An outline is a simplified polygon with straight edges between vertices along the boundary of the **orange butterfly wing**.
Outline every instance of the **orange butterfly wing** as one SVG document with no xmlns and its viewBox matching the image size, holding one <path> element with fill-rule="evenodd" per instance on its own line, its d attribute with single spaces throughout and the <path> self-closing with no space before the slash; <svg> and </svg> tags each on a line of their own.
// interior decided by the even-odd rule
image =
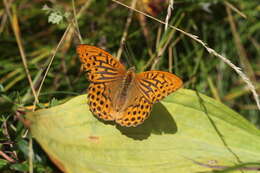
<svg viewBox="0 0 260 173">
<path fill-rule="evenodd" d="M 115 119 L 111 116 L 112 108 L 112 104 L 110 95 L 109 90 L 106 84 L 104 83 L 92 83 L 89 85 L 88 92 L 88 104 L 91 112 L 99 118 L 105 120 L 113 120 Z"/>
<path fill-rule="evenodd" d="M 115 58 L 111 55 L 105 51 L 101 49 L 96 47 L 83 44 L 81 44 L 77 46 L 77 53 L 80 58 L 81 63 L 82 62 L 84 70 L 88 71 L 88 79 L 92 82 L 97 82 L 95 83 L 101 82 L 105 82 L 117 80 L 122 78 L 126 71 L 125 67 Z"/>
<path fill-rule="evenodd" d="M 116 122 L 122 126 L 128 126 L 126 127 L 136 126 L 143 123 L 145 119 L 146 120 L 149 117 L 152 107 L 153 104 L 149 103 L 143 96 L 137 96 L 137 99 L 135 103 L 127 108 L 120 117 L 116 119 Z"/>
<path fill-rule="evenodd" d="M 77 53 L 80 58 L 83 67 L 88 73 L 88 79 L 92 82 L 89 86 L 88 91 L 88 104 L 90 109 L 93 114 L 100 118 L 104 120 L 114 120 L 111 115 L 112 110 L 111 89 L 111 83 L 117 80 L 121 80 L 124 76 L 126 72 L 125 67 L 115 58 L 111 55 L 105 51 L 99 48 L 92 46 L 82 44 L 77 46 Z"/>
<path fill-rule="evenodd" d="M 137 79 L 137 84 L 139 89 L 142 93 L 145 98 L 149 103 L 153 103 L 157 102 L 165 97 L 171 93 L 182 87 L 183 83 L 181 79 L 172 73 L 160 71 L 146 71 L 148 72 L 143 72 L 139 74 L 138 73 L 136 77 Z"/>
<path fill-rule="evenodd" d="M 136 126 L 144 122 L 144 120 L 148 118 L 152 109 L 153 104 L 158 101 L 162 99 L 171 93 L 175 91 L 181 87 L 183 83 L 181 79 L 175 75 L 171 73 L 160 71 L 148 71 L 136 75 L 136 84 L 138 91 L 136 94 L 137 100 L 136 98 L 135 103 L 127 108 L 120 118 L 116 119 L 116 122 L 121 125 L 130 127 L 131 126 Z"/>
</svg>

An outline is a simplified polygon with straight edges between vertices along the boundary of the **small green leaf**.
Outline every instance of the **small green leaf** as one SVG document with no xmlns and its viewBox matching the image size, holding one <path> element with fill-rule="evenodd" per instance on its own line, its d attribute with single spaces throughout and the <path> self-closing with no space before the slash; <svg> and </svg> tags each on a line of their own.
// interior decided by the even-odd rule
<svg viewBox="0 0 260 173">
<path fill-rule="evenodd" d="M 47 5 L 45 4 L 42 9 L 48 16 L 48 22 L 54 24 L 58 24 L 62 22 L 64 18 L 68 18 L 70 16 L 70 12 L 63 12 L 63 10 L 58 8 L 51 8 Z"/>
<path fill-rule="evenodd" d="M 23 154 L 27 157 L 28 157 L 29 150 L 28 146 L 28 142 L 27 141 L 23 139 L 19 139 L 17 143 L 17 145 L 20 151 L 22 151 Z"/>
<path fill-rule="evenodd" d="M 0 159 L 0 169 L 1 169 L 8 164 L 8 161 L 6 160 Z"/>
<path fill-rule="evenodd" d="M 59 101 L 55 98 L 53 98 L 50 103 L 49 107 L 53 107 L 58 105 L 59 103 Z"/>
<path fill-rule="evenodd" d="M 50 13 L 50 14 L 48 18 L 48 22 L 54 24 L 58 24 L 63 20 L 63 16 L 58 12 L 54 12 Z"/>
<path fill-rule="evenodd" d="M 41 103 L 37 103 L 37 105 L 36 103 L 37 107 L 42 108 L 42 109 L 46 107 L 45 105 Z"/>
<path fill-rule="evenodd" d="M 190 90 L 182 89 L 167 97 L 159 103 L 155 104 L 151 116 L 143 124 L 134 128 L 121 127 L 110 122 L 103 122 L 94 117 L 88 109 L 86 95 L 78 96 L 64 104 L 48 109 L 43 109 L 27 114 L 27 118 L 31 123 L 30 130 L 34 137 L 58 167 L 68 173 L 90 172 L 132 173 L 155 172 L 171 173 L 206 172 L 216 170 L 221 170 L 239 165 L 251 162 L 259 162 L 260 154 L 260 132 L 252 125 L 240 115 L 222 104 L 208 97 Z"/>
<path fill-rule="evenodd" d="M 28 167 L 29 169 L 28 164 L 27 162 L 22 162 L 24 163 L 19 163 L 13 164 L 9 167 L 12 169 L 18 171 L 24 172 L 29 170 Z"/>
</svg>

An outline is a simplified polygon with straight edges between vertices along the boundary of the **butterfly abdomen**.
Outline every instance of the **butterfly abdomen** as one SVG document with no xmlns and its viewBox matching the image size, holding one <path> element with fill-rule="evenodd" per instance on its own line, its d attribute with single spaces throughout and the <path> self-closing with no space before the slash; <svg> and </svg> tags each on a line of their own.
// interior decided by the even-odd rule
<svg viewBox="0 0 260 173">
<path fill-rule="evenodd" d="M 121 85 L 119 85 L 116 96 L 114 106 L 116 111 L 119 112 L 123 110 L 129 104 L 127 103 L 129 99 L 127 99 L 129 96 L 130 90 L 132 89 L 133 85 L 134 77 L 135 73 L 131 71 L 127 71 L 126 75 L 125 76 L 122 80 Z"/>
<path fill-rule="evenodd" d="M 121 97 L 126 97 L 129 89 L 130 88 L 133 81 L 133 75 L 135 74 L 128 73 L 124 79 L 123 78 L 122 86 L 121 95 L 120 93 Z"/>
</svg>

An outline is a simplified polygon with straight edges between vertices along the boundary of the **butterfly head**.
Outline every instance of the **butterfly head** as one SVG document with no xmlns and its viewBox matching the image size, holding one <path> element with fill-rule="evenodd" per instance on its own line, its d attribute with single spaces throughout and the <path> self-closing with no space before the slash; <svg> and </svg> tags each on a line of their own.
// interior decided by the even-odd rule
<svg viewBox="0 0 260 173">
<path fill-rule="evenodd" d="M 135 72 L 136 70 L 134 66 L 132 67 L 131 67 L 127 70 L 130 72 L 136 73 Z"/>
<path fill-rule="evenodd" d="M 133 79 L 135 75 L 135 71 L 136 71 L 134 66 L 132 67 L 131 67 L 127 70 L 126 74 L 126 78 L 124 79 L 128 79 L 127 78 L 132 80 Z"/>
</svg>

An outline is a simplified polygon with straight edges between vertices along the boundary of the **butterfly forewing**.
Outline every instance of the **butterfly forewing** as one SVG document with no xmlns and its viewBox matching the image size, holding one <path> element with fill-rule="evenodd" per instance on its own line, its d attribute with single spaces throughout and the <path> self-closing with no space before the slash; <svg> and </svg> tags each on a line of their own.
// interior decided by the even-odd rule
<svg viewBox="0 0 260 173">
<path fill-rule="evenodd" d="M 136 77 L 137 79 L 137 85 L 139 89 L 147 100 L 148 102 L 153 103 L 157 102 L 178 89 L 182 86 L 182 80 L 178 77 L 175 75 L 168 72 L 158 71 L 146 71 L 148 72 L 143 72 L 139 74 L 138 73 Z"/>
<path fill-rule="evenodd" d="M 88 79 L 92 82 L 105 82 L 117 80 L 122 78 L 126 71 L 124 66 L 115 58 L 111 55 L 105 51 L 99 48 L 92 46 L 82 44 L 77 46 L 77 53 L 80 58 L 81 63 L 82 62 L 84 70 L 88 71 Z"/>
</svg>

